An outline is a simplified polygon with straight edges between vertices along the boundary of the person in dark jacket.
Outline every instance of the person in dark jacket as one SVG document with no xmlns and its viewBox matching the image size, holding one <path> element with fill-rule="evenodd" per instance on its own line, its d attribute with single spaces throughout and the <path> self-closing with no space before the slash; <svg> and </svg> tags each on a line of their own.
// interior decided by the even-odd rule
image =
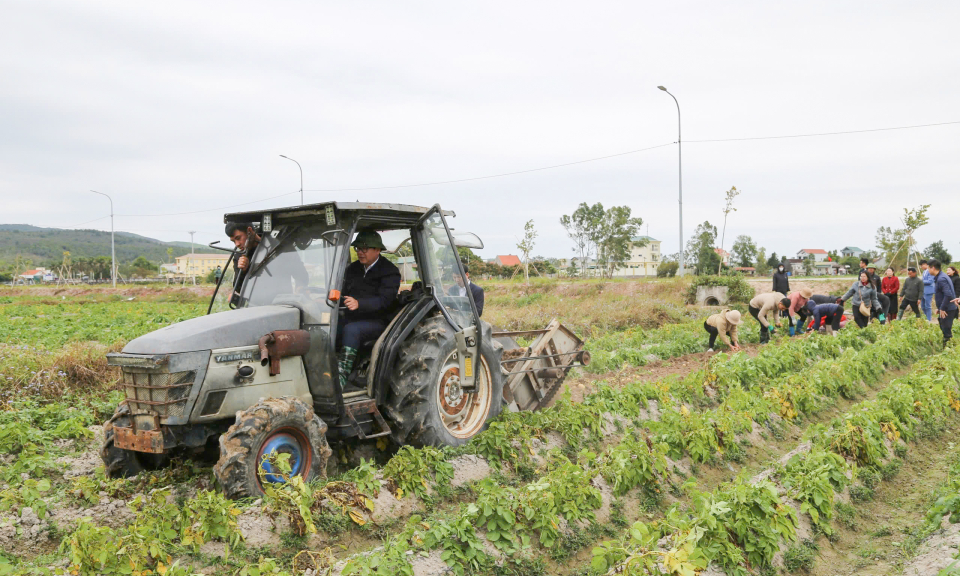
<svg viewBox="0 0 960 576">
<path fill-rule="evenodd" d="M 480 287 L 473 283 L 470 279 L 468 266 L 465 263 L 463 266 L 467 281 L 477 309 L 478 316 L 482 316 L 484 304 L 484 290 Z M 462 277 L 457 273 L 453 274 L 456 285 L 451 287 L 448 291 L 448 295 L 466 297 L 466 291 L 464 287 Z"/>
<path fill-rule="evenodd" d="M 338 327 L 338 341 L 340 348 L 338 367 L 341 389 L 345 386 L 360 347 L 365 342 L 376 339 L 384 330 L 395 312 L 401 278 L 399 270 L 392 262 L 379 256 L 385 248 L 379 234 L 372 230 L 361 230 L 351 245 L 356 249 L 357 259 L 348 266 L 345 272 L 341 297 L 346 310 Z"/>
<path fill-rule="evenodd" d="M 918 277 L 916 268 L 908 267 L 908 277 L 904 280 L 900 294 L 901 300 L 899 308 L 898 320 L 902 319 L 905 312 L 908 307 L 912 308 L 917 318 L 921 317 L 920 307 L 922 302 L 924 286 L 922 280 Z"/>
<path fill-rule="evenodd" d="M 835 303 L 836 297 L 834 296 L 818 294 L 813 294 L 810 299 L 817 305 L 821 304 Z"/>
<path fill-rule="evenodd" d="M 773 275 L 773 292 L 779 293 L 785 295 L 789 293 L 789 279 L 784 264 L 780 263 Z"/>
<path fill-rule="evenodd" d="M 934 278 L 935 290 L 934 294 L 938 312 L 938 320 L 943 336 L 943 342 L 945 347 L 952 337 L 953 322 L 958 316 L 960 309 L 954 301 L 957 297 L 953 287 L 953 282 L 941 270 L 941 263 L 936 259 L 929 259 L 928 264 L 928 270 Z"/>
</svg>

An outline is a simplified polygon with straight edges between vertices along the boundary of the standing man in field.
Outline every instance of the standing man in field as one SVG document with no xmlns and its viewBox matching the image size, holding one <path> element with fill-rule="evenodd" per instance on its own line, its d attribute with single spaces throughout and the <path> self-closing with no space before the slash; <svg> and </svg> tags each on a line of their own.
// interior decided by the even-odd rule
<svg viewBox="0 0 960 576">
<path fill-rule="evenodd" d="M 917 318 L 921 318 L 920 307 L 922 302 L 924 286 L 922 281 L 918 276 L 917 270 L 913 267 L 908 267 L 908 277 L 904 280 L 900 294 L 901 302 L 899 308 L 898 320 L 902 319 L 905 312 L 908 307 L 912 308 Z"/>
<path fill-rule="evenodd" d="M 938 310 L 938 320 L 943 336 L 943 341 L 945 348 L 952 337 L 952 330 L 954 321 L 958 316 L 959 309 L 957 304 L 953 302 L 957 297 L 955 293 L 951 279 L 945 274 L 941 273 L 941 263 L 936 259 L 931 259 L 928 264 L 928 271 L 934 279 L 935 291 L 935 299 Z"/>
<path fill-rule="evenodd" d="M 740 311 L 725 309 L 716 314 L 709 316 L 704 323 L 704 327 L 709 335 L 708 352 L 713 352 L 717 337 L 727 346 L 733 351 L 739 351 L 738 327 L 742 322 Z"/>
<path fill-rule="evenodd" d="M 768 318 L 772 314 L 773 320 L 776 321 L 778 313 L 787 310 L 792 302 L 781 293 L 777 292 L 770 292 L 757 295 L 749 303 L 749 312 L 760 324 L 760 343 L 763 344 L 769 342 L 771 334 L 775 333 L 775 328 Z"/>
<path fill-rule="evenodd" d="M 920 261 L 920 266 L 922 270 L 923 294 L 921 307 L 928 321 L 932 321 L 932 313 L 931 302 L 936 291 L 935 282 L 935 277 L 930 273 L 928 261 L 924 259 Z"/>
<path fill-rule="evenodd" d="M 467 279 L 469 290 L 473 297 L 477 310 L 478 316 L 482 316 L 484 304 L 484 290 L 475 284 L 470 280 L 469 269 L 467 265 L 463 264 L 464 273 Z M 452 286 L 448 291 L 448 295 L 455 296 L 466 297 L 467 289 L 463 284 L 463 279 L 458 273 L 454 272 L 453 275 L 456 286 Z"/>
</svg>

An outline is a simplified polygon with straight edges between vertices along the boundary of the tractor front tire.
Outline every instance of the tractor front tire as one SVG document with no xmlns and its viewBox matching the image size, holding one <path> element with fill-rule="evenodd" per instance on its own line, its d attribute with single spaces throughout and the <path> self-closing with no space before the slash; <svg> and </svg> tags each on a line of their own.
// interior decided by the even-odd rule
<svg viewBox="0 0 960 576">
<path fill-rule="evenodd" d="M 220 457 L 213 470 L 225 495 L 232 499 L 260 496 L 263 490 L 258 472 L 263 457 L 271 452 L 290 453 L 291 476 L 300 476 L 307 482 L 325 475 L 327 460 L 332 452 L 326 440 L 327 425 L 314 413 L 312 408 L 297 398 L 283 397 L 279 398 L 261 398 L 257 404 L 246 410 L 237 412 L 236 421 L 220 438 Z M 279 475 L 268 475 L 266 480 L 280 481 Z M 265 465 L 265 471 L 273 471 Z"/>
<path fill-rule="evenodd" d="M 491 326 L 483 322 L 480 327 L 480 359 L 476 368 L 476 386 L 472 392 L 460 388 L 457 348 L 453 329 L 441 315 L 424 319 L 401 346 L 385 406 L 392 432 L 392 440 L 399 445 L 428 446 L 460 446 L 485 429 L 489 421 L 499 415 L 503 407 L 503 389 L 504 381 L 500 366 L 502 346 L 491 339 Z"/>
</svg>

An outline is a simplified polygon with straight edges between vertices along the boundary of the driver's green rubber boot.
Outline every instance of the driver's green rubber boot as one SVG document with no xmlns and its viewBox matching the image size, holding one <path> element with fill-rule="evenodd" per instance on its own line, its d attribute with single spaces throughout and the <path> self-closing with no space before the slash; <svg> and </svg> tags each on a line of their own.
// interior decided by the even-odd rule
<svg viewBox="0 0 960 576">
<path fill-rule="evenodd" d="M 343 347 L 338 356 L 338 368 L 341 391 L 346 388 L 348 378 L 352 370 L 358 351 L 356 348 L 348 347 Z"/>
</svg>

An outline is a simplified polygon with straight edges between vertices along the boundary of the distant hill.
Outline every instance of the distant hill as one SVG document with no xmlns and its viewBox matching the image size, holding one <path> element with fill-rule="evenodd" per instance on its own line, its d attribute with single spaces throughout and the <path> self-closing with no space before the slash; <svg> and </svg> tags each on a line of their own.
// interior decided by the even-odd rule
<svg viewBox="0 0 960 576">
<path fill-rule="evenodd" d="M 110 233 L 94 230 L 73 230 L 53 228 L 45 228 L 24 224 L 0 224 L 0 263 L 12 263 L 18 254 L 31 260 L 34 265 L 42 265 L 62 262 L 63 251 L 70 251 L 72 258 L 91 258 L 99 256 L 110 256 Z M 182 255 L 190 252 L 190 242 L 166 242 L 127 232 L 115 232 L 116 256 L 119 264 L 127 264 L 141 255 L 153 262 L 168 260 L 167 248 L 173 248 L 174 257 Z M 194 245 L 194 251 L 201 253 L 214 252 L 204 245 Z"/>
</svg>

